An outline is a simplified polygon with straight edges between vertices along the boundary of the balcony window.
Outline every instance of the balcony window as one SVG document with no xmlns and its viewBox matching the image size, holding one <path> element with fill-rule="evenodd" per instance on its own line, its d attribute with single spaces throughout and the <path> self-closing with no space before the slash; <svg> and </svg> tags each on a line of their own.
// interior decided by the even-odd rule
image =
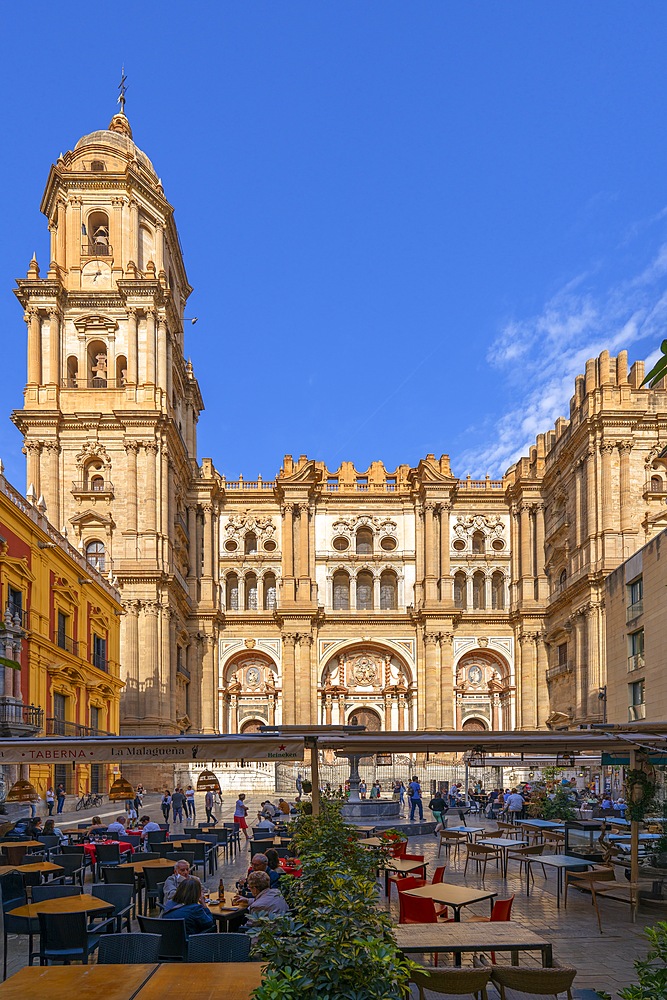
<svg viewBox="0 0 667 1000">
<path fill-rule="evenodd" d="M 626 621 L 630 621 L 640 616 L 643 612 L 643 579 L 641 576 L 627 586 L 628 605 L 626 613 Z"/>
<path fill-rule="evenodd" d="M 91 706 L 90 711 L 90 725 L 91 729 L 96 730 L 100 729 L 99 723 L 100 709 L 95 706 Z"/>
<path fill-rule="evenodd" d="M 93 633 L 92 642 L 92 664 L 99 669 L 103 670 L 107 670 L 107 643 L 105 638 Z"/>
<path fill-rule="evenodd" d="M 628 670 L 634 670 L 641 669 L 644 665 L 644 629 L 640 629 L 628 635 Z"/>
<path fill-rule="evenodd" d="M 562 643 L 557 646 L 558 660 L 558 665 L 563 666 L 567 664 L 568 660 L 568 643 Z"/>
<path fill-rule="evenodd" d="M 485 591 L 486 580 L 484 574 L 480 572 L 478 572 L 473 575 L 473 609 L 478 610 L 484 610 L 486 606 Z"/>
<path fill-rule="evenodd" d="M 333 610 L 349 610 L 350 602 L 350 579 L 348 574 L 342 570 L 334 574 L 333 579 Z"/>
<path fill-rule="evenodd" d="M 492 576 L 492 606 L 493 610 L 503 610 L 505 606 L 505 583 L 503 574 L 497 570 Z"/>
<path fill-rule="evenodd" d="M 250 574 L 245 577 L 245 609 L 251 611 L 258 611 L 258 593 L 257 578 L 254 574 Z"/>
<path fill-rule="evenodd" d="M 462 572 L 457 572 L 454 577 L 454 604 L 457 609 L 467 609 L 467 582 L 466 575 Z"/>
<path fill-rule="evenodd" d="M 231 611 L 238 611 L 239 607 L 239 591 L 238 578 L 236 574 L 231 574 L 226 578 L 225 593 L 225 602 L 226 610 Z"/>
<path fill-rule="evenodd" d="M 105 548 L 104 543 L 98 540 L 94 540 L 87 543 L 85 551 L 87 561 L 99 572 L 103 573 L 105 569 Z"/>
<path fill-rule="evenodd" d="M 357 610 L 364 611 L 368 611 L 373 610 L 373 578 L 371 573 L 363 572 L 358 574 L 356 591 L 357 601 Z"/>
<path fill-rule="evenodd" d="M 397 579 L 395 573 L 387 570 L 381 574 L 380 585 L 380 606 L 381 610 L 396 610 L 398 605 L 397 598 Z"/>
<path fill-rule="evenodd" d="M 274 574 L 270 573 L 265 575 L 263 582 L 264 604 L 264 610 L 274 610 L 277 606 L 277 595 L 276 578 Z"/>
</svg>

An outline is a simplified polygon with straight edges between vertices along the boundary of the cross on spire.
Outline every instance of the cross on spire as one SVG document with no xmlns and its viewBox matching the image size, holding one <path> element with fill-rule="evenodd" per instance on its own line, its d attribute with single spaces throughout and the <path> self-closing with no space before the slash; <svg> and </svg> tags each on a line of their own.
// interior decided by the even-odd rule
<svg viewBox="0 0 667 1000">
<path fill-rule="evenodd" d="M 127 78 L 124 71 L 124 66 L 122 66 L 121 73 L 121 79 L 118 88 L 120 93 L 117 102 L 120 106 L 121 114 L 125 115 L 126 92 L 127 88 L 125 83 Z"/>
</svg>

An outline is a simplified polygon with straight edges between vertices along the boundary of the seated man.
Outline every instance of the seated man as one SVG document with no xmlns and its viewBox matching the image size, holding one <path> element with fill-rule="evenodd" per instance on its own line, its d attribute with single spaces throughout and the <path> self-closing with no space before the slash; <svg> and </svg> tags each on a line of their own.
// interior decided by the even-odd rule
<svg viewBox="0 0 667 1000">
<path fill-rule="evenodd" d="M 121 837 L 126 835 L 125 820 L 125 816 L 117 816 L 115 821 L 108 825 L 107 830 L 108 834 L 113 834 Z"/>
<path fill-rule="evenodd" d="M 261 804 L 261 812 L 264 817 L 271 820 L 282 815 L 281 810 L 276 807 L 270 800 L 267 800 Z"/>
<path fill-rule="evenodd" d="M 215 930 L 215 921 L 204 902 L 204 894 L 202 884 L 198 878 L 191 876 L 181 881 L 172 899 L 167 902 L 161 919 L 184 919 L 186 935 L 204 933 Z"/>
<path fill-rule="evenodd" d="M 256 829 L 264 831 L 268 834 L 273 834 L 277 826 L 268 818 L 260 812 L 258 815 L 259 822 L 257 824 Z"/>
<path fill-rule="evenodd" d="M 148 834 L 152 832 L 160 832 L 160 826 L 156 823 L 152 821 L 148 815 L 141 816 L 140 822 L 142 833 L 142 837 L 144 850 L 148 850 Z"/>
<path fill-rule="evenodd" d="M 248 887 L 252 895 L 252 900 L 239 896 L 235 896 L 232 901 L 233 905 L 245 908 L 247 914 L 246 929 L 252 934 L 259 916 L 278 916 L 288 913 L 289 909 L 285 900 L 277 888 L 271 888 L 269 875 L 263 871 L 254 871 L 248 877 Z"/>
<path fill-rule="evenodd" d="M 190 866 L 188 861 L 184 860 L 179 860 L 175 862 L 173 872 L 165 881 L 163 893 L 163 898 L 165 904 L 173 899 L 180 884 L 186 879 L 190 878 Z"/>
<path fill-rule="evenodd" d="M 278 808 L 283 815 L 289 815 L 291 810 L 290 804 L 280 797 L 278 805 Z"/>
</svg>

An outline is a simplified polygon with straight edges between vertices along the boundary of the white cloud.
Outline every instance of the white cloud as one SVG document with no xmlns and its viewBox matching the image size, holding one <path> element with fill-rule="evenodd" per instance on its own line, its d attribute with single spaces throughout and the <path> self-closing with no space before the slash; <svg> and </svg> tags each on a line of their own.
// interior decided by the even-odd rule
<svg viewBox="0 0 667 1000">
<path fill-rule="evenodd" d="M 526 318 L 508 320 L 486 355 L 488 363 L 502 372 L 510 404 L 498 419 L 492 431 L 484 433 L 485 443 L 479 448 L 469 448 L 455 459 L 456 467 L 476 478 L 486 476 L 499 477 L 521 456 L 527 454 L 538 433 L 548 431 L 558 416 L 569 416 L 569 400 L 573 393 L 575 376 L 584 373 L 586 360 L 607 349 L 613 354 L 649 338 L 657 345 L 663 338 L 667 323 L 667 294 L 663 287 L 667 266 L 667 246 L 667 242 L 660 246 L 648 265 L 637 275 L 602 289 L 591 289 L 589 275 L 578 275 L 550 299 L 539 314 Z M 647 360 L 647 370 L 658 358 L 655 350 Z"/>
</svg>

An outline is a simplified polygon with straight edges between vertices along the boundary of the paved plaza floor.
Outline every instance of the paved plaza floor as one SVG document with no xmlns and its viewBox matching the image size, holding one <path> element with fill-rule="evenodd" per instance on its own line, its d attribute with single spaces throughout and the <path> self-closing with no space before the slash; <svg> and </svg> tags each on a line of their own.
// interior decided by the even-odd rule
<svg viewBox="0 0 667 1000">
<path fill-rule="evenodd" d="M 470 867 L 466 877 L 463 872 L 465 852 L 448 860 L 444 851 L 438 860 L 438 837 L 431 835 L 410 838 L 409 853 L 423 854 L 428 865 L 429 881 L 438 864 L 447 863 L 445 880 L 455 884 L 486 888 L 498 892 L 498 899 L 515 894 L 512 921 L 547 937 L 553 942 L 555 962 L 577 968 L 576 989 L 601 989 L 615 997 L 617 990 L 635 981 L 633 959 L 644 955 L 648 947 L 642 929 L 664 918 L 661 909 L 641 908 L 636 923 L 632 924 L 628 905 L 610 900 L 600 901 L 604 933 L 599 933 L 590 895 L 570 890 L 567 909 L 556 905 L 556 872 L 548 867 L 546 880 L 540 868 L 535 866 L 535 885 L 527 898 L 525 876 L 519 877 L 517 864 L 511 865 L 506 879 L 493 864 L 488 866 L 484 882 Z M 221 854 L 219 871 L 206 882 L 212 888 L 217 887 L 219 877 L 223 877 L 227 891 L 231 891 L 235 882 L 247 873 L 250 851 L 242 839 L 241 850 L 227 860 Z M 25 965 L 27 960 L 27 938 L 10 936 L 8 952 L 10 974 Z M 229 793 L 215 813 L 219 820 L 228 821 L 232 818 L 235 795 Z M 393 918 L 398 919 L 397 891 L 392 890 L 391 904 L 387 902 L 379 882 L 378 906 L 389 907 Z M 159 796 L 147 796 L 144 811 L 159 821 Z M 473 914 L 488 915 L 489 903 L 485 902 L 463 909 L 462 920 Z M 259 806 L 260 796 L 246 799 L 250 819 L 254 819 Z M 63 815 L 63 825 L 70 825 L 71 820 L 82 822 L 91 812 Z M 95 812 L 107 819 L 123 810 L 107 806 Z M 198 820 L 204 820 L 203 796 L 197 795 L 198 814 Z M 526 963 L 536 963 L 537 959 L 526 954 L 520 960 Z M 496 828 L 494 823 L 474 820 L 474 824 Z M 450 825 L 458 824 L 458 818 L 451 818 Z M 85 891 L 91 891 L 88 879 Z"/>
</svg>

